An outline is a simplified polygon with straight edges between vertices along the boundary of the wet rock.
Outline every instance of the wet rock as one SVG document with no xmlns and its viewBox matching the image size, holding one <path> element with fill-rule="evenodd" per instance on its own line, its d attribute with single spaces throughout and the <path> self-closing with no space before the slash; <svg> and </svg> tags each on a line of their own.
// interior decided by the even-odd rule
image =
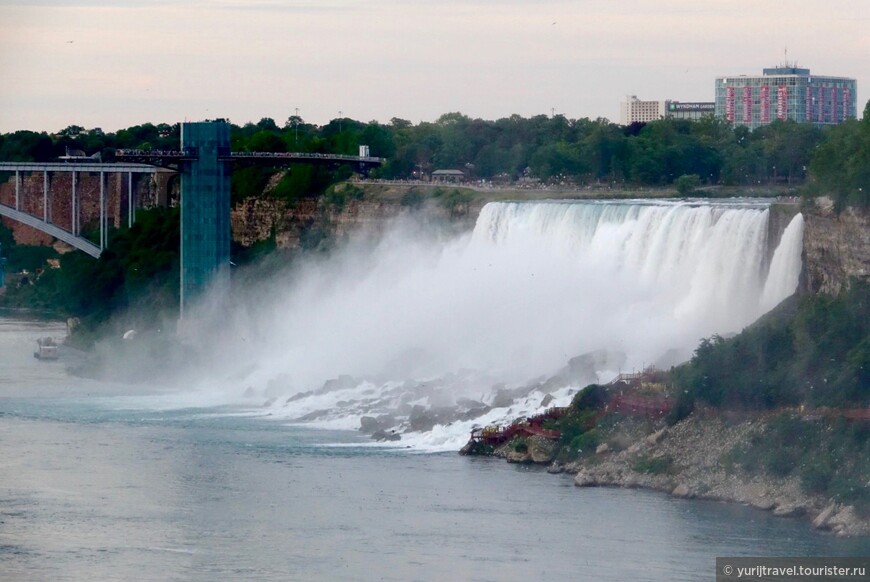
<svg viewBox="0 0 870 582">
<path fill-rule="evenodd" d="M 371 435 L 371 438 L 379 442 L 390 441 L 398 441 L 402 438 L 400 435 L 392 431 L 388 432 L 383 430 L 379 430 Z"/>
<path fill-rule="evenodd" d="M 553 442 L 544 438 L 535 436 L 537 437 L 531 437 L 526 440 L 528 456 L 533 463 L 548 463 L 553 459 L 554 446 Z"/>
<path fill-rule="evenodd" d="M 773 510 L 776 504 L 772 499 L 762 496 L 750 500 L 749 505 L 753 507 L 765 511 Z"/>
<path fill-rule="evenodd" d="M 574 481 L 574 485 L 578 487 L 592 487 L 597 485 L 597 480 L 589 473 L 585 471 L 581 471 L 576 474 Z"/>
<path fill-rule="evenodd" d="M 506 458 L 507 462 L 512 463 L 524 463 L 533 462 L 528 452 L 514 451 L 508 451 Z"/>
<path fill-rule="evenodd" d="M 299 392 L 291 396 L 286 399 L 285 404 L 287 404 L 313 395 L 315 393 L 312 391 L 307 391 L 303 392 Z"/>
<path fill-rule="evenodd" d="M 541 403 L 541 407 L 547 407 L 553 402 L 554 398 L 551 394 L 546 394 L 542 400 Z"/>
<path fill-rule="evenodd" d="M 360 420 L 360 432 L 371 435 L 379 431 L 384 431 L 397 424 L 394 417 L 390 415 L 381 415 L 377 417 L 363 416 Z"/>
<path fill-rule="evenodd" d="M 431 430 L 437 422 L 436 417 L 430 412 L 422 406 L 416 404 L 412 409 L 409 415 L 409 425 L 411 430 L 422 432 Z"/>
<path fill-rule="evenodd" d="M 803 515 L 806 511 L 805 506 L 794 504 L 783 504 L 777 503 L 777 507 L 773 510 L 773 514 L 780 517 L 795 517 Z"/>
<path fill-rule="evenodd" d="M 327 380 L 317 392 L 318 394 L 322 394 L 334 391 L 354 388 L 360 384 L 360 382 L 351 376 L 347 375 L 340 375 L 338 378 Z"/>
<path fill-rule="evenodd" d="M 492 404 L 492 408 L 505 408 L 511 406 L 514 400 L 513 392 L 504 388 L 499 388 L 496 392 Z"/>
<path fill-rule="evenodd" d="M 547 468 L 547 472 L 551 474 L 559 474 L 565 472 L 565 466 L 555 461 Z"/>
<path fill-rule="evenodd" d="M 693 497 L 693 495 L 688 485 L 684 483 L 680 483 L 675 487 L 671 493 L 674 497 L 687 499 Z"/>
<path fill-rule="evenodd" d="M 862 524 L 853 506 L 845 506 L 837 512 L 829 519 L 827 524 L 830 529 L 839 534 L 847 535 L 860 530 Z"/>
<path fill-rule="evenodd" d="M 819 513 L 812 522 L 813 527 L 817 529 L 829 529 L 829 521 L 836 511 L 837 507 L 836 503 L 832 503 Z"/>
<path fill-rule="evenodd" d="M 625 354 L 621 352 L 614 352 L 606 350 L 598 350 L 580 355 L 570 359 L 567 366 L 562 373 L 567 381 L 583 385 L 597 381 L 597 370 L 610 370 L 623 368 L 626 360 Z"/>
</svg>

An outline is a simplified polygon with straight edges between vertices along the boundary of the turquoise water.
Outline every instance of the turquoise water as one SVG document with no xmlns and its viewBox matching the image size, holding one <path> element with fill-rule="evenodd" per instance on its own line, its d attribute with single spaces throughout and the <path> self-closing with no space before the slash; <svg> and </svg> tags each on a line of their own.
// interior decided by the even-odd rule
<svg viewBox="0 0 870 582">
<path fill-rule="evenodd" d="M 0 580 L 711 580 L 716 555 L 868 555 L 870 540 L 840 540 L 814 533 L 804 521 L 773 518 L 770 514 L 734 505 L 680 500 L 652 492 L 611 489 L 576 489 L 569 478 L 493 460 L 380 448 L 353 432 L 311 430 L 263 417 L 260 412 L 228 408 L 160 409 L 155 405 L 166 400 L 159 387 L 113 385 L 68 377 L 63 363 L 42 363 L 31 358 L 31 340 L 52 329 L 4 321 L 0 329 Z"/>
</svg>

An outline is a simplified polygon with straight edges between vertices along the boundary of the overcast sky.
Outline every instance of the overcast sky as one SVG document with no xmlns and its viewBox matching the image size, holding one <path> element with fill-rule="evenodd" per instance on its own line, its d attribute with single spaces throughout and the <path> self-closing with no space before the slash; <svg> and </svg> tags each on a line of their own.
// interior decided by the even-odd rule
<svg viewBox="0 0 870 582">
<path fill-rule="evenodd" d="M 297 109 L 305 121 L 321 124 L 339 116 L 387 122 L 393 117 L 429 122 L 448 111 L 492 120 L 515 113 L 526 116 L 556 112 L 572 118 L 605 117 L 618 122 L 619 102 L 632 93 L 643 99 L 712 100 L 716 75 L 756 74 L 788 57 L 818 74 L 858 78 L 858 112 L 870 96 L 870 0 L 382 0 L 0 0 L 0 133 L 24 129 L 55 131 L 73 124 L 110 131 L 145 122 L 168 122 L 223 117 L 240 124 L 271 116 L 280 126 Z"/>
</svg>

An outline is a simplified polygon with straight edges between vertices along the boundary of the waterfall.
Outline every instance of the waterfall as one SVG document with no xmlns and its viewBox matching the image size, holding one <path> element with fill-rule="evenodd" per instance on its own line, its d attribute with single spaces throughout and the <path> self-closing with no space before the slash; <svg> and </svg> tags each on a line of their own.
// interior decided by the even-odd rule
<svg viewBox="0 0 870 582">
<path fill-rule="evenodd" d="M 765 311 L 774 307 L 781 301 L 793 293 L 797 287 L 802 265 L 801 260 L 804 225 L 802 214 L 797 214 L 790 222 L 783 233 L 779 244 L 774 253 L 762 297 L 762 307 Z"/>
<path fill-rule="evenodd" d="M 552 253 L 570 255 L 577 265 L 596 266 L 595 276 L 608 278 L 646 291 L 647 299 L 658 297 L 657 307 L 677 322 L 694 322 L 698 330 L 712 333 L 736 332 L 796 290 L 800 266 L 803 218 L 798 214 L 785 232 L 771 262 L 770 269 L 766 271 L 768 208 L 764 202 L 693 203 L 683 202 L 570 202 L 554 201 L 540 203 L 492 203 L 485 206 L 477 222 L 473 237 L 475 244 L 491 244 L 519 248 L 543 245 Z"/>
<path fill-rule="evenodd" d="M 415 222 L 392 225 L 373 248 L 351 243 L 342 251 L 297 267 L 285 278 L 255 283 L 257 298 L 246 310 L 221 318 L 227 345 L 215 347 L 215 362 L 201 382 L 213 401 L 267 397 L 272 416 L 311 421 L 333 428 L 358 428 L 361 415 L 388 414 L 405 419 L 413 407 L 458 406 L 462 399 L 493 403 L 498 386 L 527 387 L 557 373 L 576 355 L 599 353 L 591 381 L 605 381 L 618 372 L 654 364 L 665 367 L 687 360 L 703 337 L 738 332 L 795 290 L 800 266 L 802 220 L 798 217 L 789 225 L 768 267 L 768 203 L 742 200 L 709 202 L 585 201 L 499 202 L 485 205 L 472 232 L 450 240 L 428 235 Z M 445 426 L 410 441 L 415 447 L 437 449 L 461 446 L 471 423 L 499 422 L 538 409 L 544 394 L 518 400 L 509 408 L 496 408 L 487 416 Z M 566 404 L 578 386 L 554 387 L 557 405 Z"/>
</svg>

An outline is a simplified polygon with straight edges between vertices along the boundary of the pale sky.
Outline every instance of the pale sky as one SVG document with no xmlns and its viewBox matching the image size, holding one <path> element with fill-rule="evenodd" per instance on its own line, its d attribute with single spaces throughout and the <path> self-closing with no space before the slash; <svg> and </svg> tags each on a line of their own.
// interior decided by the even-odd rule
<svg viewBox="0 0 870 582">
<path fill-rule="evenodd" d="M 787 57 L 817 74 L 857 78 L 859 113 L 870 96 L 870 0 L 282 0 L 0 0 L 0 133 L 23 129 L 56 131 L 73 124 L 112 131 L 145 122 L 164 123 L 222 117 L 239 124 L 271 116 L 281 126 L 297 107 L 304 120 L 321 125 L 339 116 L 384 122 L 398 116 L 415 122 L 432 120 L 452 110 L 482 118 L 559 113 L 571 118 L 603 117 L 619 121 L 619 103 L 627 94 L 654 100 L 712 101 L 716 75 L 757 74 Z"/>
</svg>

